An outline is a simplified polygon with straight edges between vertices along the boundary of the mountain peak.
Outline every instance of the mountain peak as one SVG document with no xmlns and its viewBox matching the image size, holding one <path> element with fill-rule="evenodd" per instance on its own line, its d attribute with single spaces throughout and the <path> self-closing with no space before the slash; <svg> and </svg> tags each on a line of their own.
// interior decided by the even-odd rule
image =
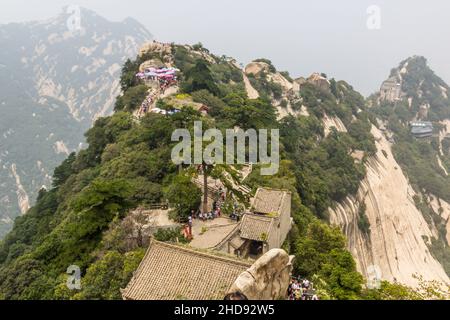
<svg viewBox="0 0 450 320">
<path fill-rule="evenodd" d="M 134 18 L 130 17 L 126 17 L 126 18 L 122 20 L 122 23 L 130 25 L 137 25 L 142 26 L 142 25 L 139 21 Z"/>
<path fill-rule="evenodd" d="M 75 23 L 79 23 L 79 28 L 89 33 L 99 32 L 99 30 L 108 31 L 106 30 L 112 31 L 113 29 L 122 33 L 137 33 L 145 35 L 146 40 L 154 39 L 152 35 L 146 28 L 146 27 L 136 20 L 130 17 L 125 18 L 123 21 L 111 21 L 91 9 L 76 5 L 68 5 L 62 7 L 59 13 L 55 16 L 43 21 L 35 21 L 27 23 L 33 27 L 43 26 L 47 29 L 51 26 L 58 29 L 67 28 L 69 24 Z"/>
<path fill-rule="evenodd" d="M 67 5 L 62 7 L 60 14 L 57 16 L 65 16 L 74 14 L 78 12 L 79 11 L 81 15 L 84 15 L 85 17 L 96 18 L 100 17 L 98 13 L 93 10 L 89 9 L 88 8 L 76 5 Z"/>
<path fill-rule="evenodd" d="M 419 55 L 414 55 L 412 56 L 411 56 L 404 60 L 404 61 L 413 62 L 423 63 L 425 64 L 427 63 L 427 59 L 423 56 Z"/>
<path fill-rule="evenodd" d="M 409 108 L 416 109 L 426 106 L 430 108 L 429 117 L 434 120 L 441 119 L 450 116 L 449 108 L 450 102 L 449 96 L 450 88 L 430 67 L 427 60 L 424 56 L 414 55 L 400 62 L 399 66 L 392 69 L 389 78 L 382 83 L 379 94 L 382 101 L 395 102 L 406 100 Z"/>
<path fill-rule="evenodd" d="M 144 43 L 152 39 L 151 33 L 135 20 L 127 18 L 123 21 L 111 22 L 89 9 L 75 6 L 62 7 L 59 13 L 49 19 L 0 25 L 0 41 L 2 49 L 0 53 L 0 105 L 3 113 L 0 119 L 0 164 L 0 238 L 11 228 L 15 217 L 26 207 L 26 199 L 34 199 L 42 185 L 51 186 L 51 173 L 56 165 L 70 152 L 79 148 L 80 143 L 84 142 L 83 133 L 97 117 L 109 115 L 113 110 L 115 99 L 121 92 L 119 81 L 122 65 L 127 59 L 136 57 L 140 46 Z M 16 176 L 12 171 L 12 163 L 17 167 Z M 26 160 L 20 155 L 30 153 Z"/>
</svg>

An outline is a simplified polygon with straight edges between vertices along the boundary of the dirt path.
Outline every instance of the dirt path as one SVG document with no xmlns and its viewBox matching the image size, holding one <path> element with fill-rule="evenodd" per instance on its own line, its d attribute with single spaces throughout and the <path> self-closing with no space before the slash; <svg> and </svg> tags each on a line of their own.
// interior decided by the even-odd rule
<svg viewBox="0 0 450 320">
<path fill-rule="evenodd" d="M 145 100 L 147 100 L 151 98 L 152 103 L 148 105 L 146 114 L 147 113 L 152 111 L 151 110 L 155 108 L 156 104 L 156 103 L 159 99 L 163 99 L 170 96 L 178 93 L 179 89 L 178 85 L 174 85 L 174 86 L 169 87 L 163 92 L 165 93 L 161 93 L 160 90 L 155 90 L 155 89 L 150 91 Z M 145 113 L 141 110 L 143 110 L 143 103 L 139 108 L 133 112 L 133 116 L 138 119 L 144 115 Z"/>
<path fill-rule="evenodd" d="M 441 158 L 440 159 L 439 155 L 435 156 L 437 157 L 437 160 L 438 164 L 440 167 L 444 172 L 447 177 L 448 175 L 448 173 L 446 169 L 443 165 Z"/>
</svg>

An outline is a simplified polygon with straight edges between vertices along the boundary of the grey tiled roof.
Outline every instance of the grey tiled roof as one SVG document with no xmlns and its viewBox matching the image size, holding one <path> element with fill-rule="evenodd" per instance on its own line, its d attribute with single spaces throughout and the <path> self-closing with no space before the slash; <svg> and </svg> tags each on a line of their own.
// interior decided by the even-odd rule
<svg viewBox="0 0 450 320">
<path fill-rule="evenodd" d="M 123 298 L 129 300 L 176 300 L 180 299 L 199 300 L 221 300 L 239 275 L 252 265 L 245 262 L 194 250 L 183 246 L 169 244 L 152 240 L 145 256 L 129 284 L 122 292 Z"/>
</svg>

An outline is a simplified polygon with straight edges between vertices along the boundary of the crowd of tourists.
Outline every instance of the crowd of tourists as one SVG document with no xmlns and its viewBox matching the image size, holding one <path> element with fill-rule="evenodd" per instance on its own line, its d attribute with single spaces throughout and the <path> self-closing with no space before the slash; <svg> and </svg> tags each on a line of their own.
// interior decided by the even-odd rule
<svg viewBox="0 0 450 320">
<path fill-rule="evenodd" d="M 201 220 L 202 221 L 213 220 L 217 218 L 221 217 L 221 209 L 220 208 L 204 213 L 199 212 L 197 216 L 197 218 Z"/>
<path fill-rule="evenodd" d="M 153 103 L 156 94 L 152 93 L 146 97 L 141 106 L 140 113 L 147 113 L 149 109 Z"/>
<path fill-rule="evenodd" d="M 179 70 L 175 68 L 149 68 L 142 72 L 136 73 L 136 77 L 141 80 L 154 81 L 158 83 L 159 92 L 152 92 L 147 96 L 143 102 L 139 111 L 139 114 L 144 114 L 151 110 L 156 113 L 166 114 L 170 112 L 157 108 L 151 108 L 157 98 L 159 94 L 164 94 L 166 89 L 172 86 L 177 85 L 177 73 Z"/>
<path fill-rule="evenodd" d="M 222 210 L 221 203 L 217 201 L 214 201 L 213 204 L 212 208 L 213 209 L 208 212 L 202 212 L 200 209 L 196 211 L 192 209 L 189 219 L 198 219 L 205 222 L 209 220 L 213 220 L 222 216 Z"/>
<path fill-rule="evenodd" d="M 187 224 L 185 224 L 184 229 L 185 239 L 192 239 L 192 234 L 193 220 L 197 219 L 203 222 L 210 221 L 222 217 L 223 206 L 225 202 L 226 198 L 226 193 L 222 187 L 218 187 L 215 191 L 211 191 L 213 194 L 215 200 L 213 201 L 211 210 L 206 211 L 208 212 L 203 212 L 202 208 L 202 204 L 198 210 L 192 210 L 188 218 Z M 235 202 L 233 206 L 233 210 L 230 214 L 229 218 L 238 222 L 240 221 L 241 215 L 238 211 L 238 204 Z"/>
<path fill-rule="evenodd" d="M 168 82 L 176 80 L 177 76 L 177 72 L 179 72 L 179 70 L 175 68 L 167 68 L 163 67 L 165 68 L 147 68 L 144 72 L 140 72 L 136 74 L 136 78 L 137 77 L 142 80 L 156 80 Z"/>
<path fill-rule="evenodd" d="M 288 299 L 291 300 L 319 300 L 319 299 L 313 287 L 313 283 L 307 279 L 303 279 L 299 278 L 292 278 L 287 291 Z"/>
<path fill-rule="evenodd" d="M 230 215 L 230 219 L 234 220 L 238 222 L 240 221 L 241 217 L 241 213 L 239 213 L 238 208 L 238 206 L 236 202 L 235 202 L 233 206 L 233 211 Z"/>
</svg>

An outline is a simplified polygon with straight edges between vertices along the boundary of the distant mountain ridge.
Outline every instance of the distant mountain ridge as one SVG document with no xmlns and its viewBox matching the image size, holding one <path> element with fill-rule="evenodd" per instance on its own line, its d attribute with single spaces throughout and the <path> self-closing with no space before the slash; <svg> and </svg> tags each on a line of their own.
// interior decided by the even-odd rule
<svg viewBox="0 0 450 320">
<path fill-rule="evenodd" d="M 31 204 L 30 200 L 35 199 L 38 191 L 43 186 L 50 187 L 51 181 L 50 175 L 56 165 L 71 152 L 79 149 L 80 145 L 84 140 L 83 134 L 96 118 L 110 114 L 120 90 L 119 78 L 122 66 L 126 59 L 135 57 L 141 44 L 153 38 L 143 25 L 130 17 L 120 22 L 111 22 L 87 9 L 79 8 L 79 29 L 70 30 L 68 23 L 75 13 L 64 8 L 61 14 L 45 21 L 38 21 L 0 25 L 0 109 L 2 113 L 0 120 L 0 239 L 12 226 L 13 220 L 20 212 L 24 213 Z"/>
<path fill-rule="evenodd" d="M 434 280 L 439 279 L 447 283 L 450 275 L 450 250 L 448 246 L 450 239 L 450 179 L 448 172 L 450 165 L 450 150 L 448 136 L 450 129 L 450 100 L 448 96 L 449 86 L 429 67 L 425 58 L 421 56 L 412 56 L 400 62 L 398 66 L 392 69 L 388 78 L 381 84 L 380 91 L 368 99 L 368 104 L 372 106 L 370 110 L 375 120 L 372 133 L 376 138 L 377 154 L 368 161 L 367 174 L 356 197 L 350 198 L 333 210 L 332 221 L 342 226 L 349 240 L 349 248 L 358 262 L 359 268 L 368 274 L 378 267 L 378 272 L 385 278 L 413 285 L 418 281 L 411 275 L 416 274 Z M 434 128 L 431 134 L 417 138 L 412 129 L 411 122 L 430 123 Z M 359 212 L 364 211 L 370 226 L 370 231 L 366 235 L 357 228 Z"/>
</svg>

